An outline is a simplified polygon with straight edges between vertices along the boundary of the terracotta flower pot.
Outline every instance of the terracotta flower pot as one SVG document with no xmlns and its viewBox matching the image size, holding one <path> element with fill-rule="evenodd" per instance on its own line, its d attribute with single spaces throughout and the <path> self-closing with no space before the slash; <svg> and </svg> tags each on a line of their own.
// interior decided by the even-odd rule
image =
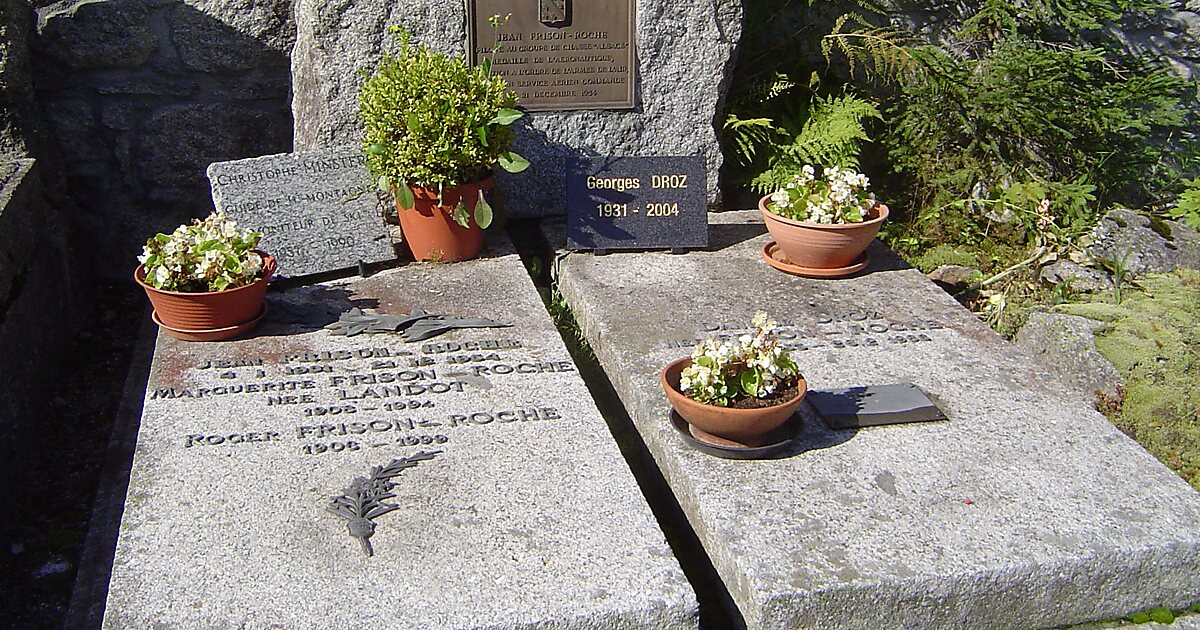
<svg viewBox="0 0 1200 630">
<path fill-rule="evenodd" d="M 397 204 L 397 211 L 405 241 L 417 260 L 448 262 L 467 260 L 475 257 L 482 247 L 483 232 L 474 219 L 474 210 L 481 190 L 488 191 L 492 186 L 492 177 L 483 180 L 445 189 L 442 196 L 442 204 L 439 206 L 437 191 L 418 187 L 411 187 L 414 197 L 414 207 L 406 209 Z M 469 226 L 465 228 L 454 221 L 452 214 L 460 199 L 464 201 L 470 216 Z"/>
<path fill-rule="evenodd" d="M 835 269 L 848 267 L 859 258 L 878 232 L 890 211 L 885 204 L 876 204 L 868 213 L 869 219 L 861 223 L 837 224 L 824 224 L 792 220 L 770 212 L 765 205 L 770 199 L 769 195 L 760 199 L 759 207 L 768 230 L 789 262 L 800 267 L 815 269 Z"/>
<path fill-rule="evenodd" d="M 134 279 L 145 291 L 153 306 L 156 319 L 170 335 L 185 339 L 205 338 L 213 340 L 232 337 L 248 330 L 247 323 L 255 321 L 261 314 L 269 279 L 276 269 L 276 262 L 273 256 L 259 252 L 263 258 L 263 276 L 251 284 L 229 290 L 214 292 L 181 292 L 161 290 L 145 283 L 145 268 L 140 264 L 135 271 Z"/>
<path fill-rule="evenodd" d="M 764 435 L 779 427 L 791 417 L 803 400 L 807 390 L 806 380 L 799 376 L 797 396 L 782 403 L 768 407 L 745 409 L 723 407 L 697 402 L 679 390 L 680 375 L 683 369 L 691 365 L 691 358 L 684 358 L 675 361 L 665 367 L 660 374 L 660 381 L 670 403 L 677 413 L 693 427 L 705 433 L 747 446 L 760 446 Z"/>
</svg>

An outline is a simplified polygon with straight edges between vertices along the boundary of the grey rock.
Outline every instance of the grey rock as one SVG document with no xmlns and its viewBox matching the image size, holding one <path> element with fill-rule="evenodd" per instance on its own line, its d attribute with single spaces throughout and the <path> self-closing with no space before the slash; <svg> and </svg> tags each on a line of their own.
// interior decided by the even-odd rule
<svg viewBox="0 0 1200 630">
<path fill-rule="evenodd" d="M 535 112 L 519 122 L 514 150 L 530 160 L 530 169 L 516 176 L 500 172 L 497 185 L 504 188 L 509 215 L 516 217 L 543 216 L 565 213 L 564 157 L 576 155 L 703 155 L 707 165 L 708 201 L 718 199 L 717 180 L 721 159 L 715 124 L 741 28 L 741 3 L 733 0 L 693 3 L 646 0 L 637 3 L 637 107 L 632 111 Z M 385 26 L 402 23 L 417 39 L 444 53 L 462 54 L 465 40 L 465 8 L 460 3 L 386 2 L 379 0 L 299 0 L 296 7 L 297 44 L 292 57 L 294 136 L 297 150 L 355 142 L 361 134 L 356 115 L 360 67 L 372 67 L 380 54 Z"/>
<path fill-rule="evenodd" d="M 264 234 L 259 247 L 277 257 L 280 277 L 294 277 L 353 267 L 360 262 L 371 263 L 394 259 L 396 255 L 383 219 L 383 205 L 378 199 L 357 147 L 281 154 L 211 164 L 207 170 L 215 207 L 243 225 Z"/>
<path fill-rule="evenodd" d="M 958 265 L 942 265 L 928 274 L 928 277 L 935 282 L 945 285 L 952 288 L 965 288 L 972 281 L 978 279 L 981 274 L 980 270 L 973 267 Z"/>
<path fill-rule="evenodd" d="M 148 188 L 203 186 L 205 169 L 210 163 L 281 150 L 281 139 L 286 137 L 286 121 L 268 111 L 230 107 L 221 103 L 172 106 L 155 111 L 141 127 L 138 135 L 139 173 L 141 182 Z"/>
<path fill-rule="evenodd" d="M 1066 283 L 1072 290 L 1084 292 L 1098 292 L 1111 290 L 1113 286 L 1112 280 L 1105 272 L 1078 264 L 1069 260 L 1059 260 L 1040 269 L 1038 275 L 1039 280 L 1048 284 L 1057 285 Z"/>
<path fill-rule="evenodd" d="M 1200 233 L 1180 221 L 1170 220 L 1164 222 L 1169 230 L 1177 254 L 1176 261 L 1177 266 L 1193 269 L 1200 269 Z"/>
<path fill-rule="evenodd" d="M 16 423 L 45 422 L 32 416 L 34 406 L 46 393 L 60 367 L 61 358 L 87 312 L 87 290 L 79 279 L 80 271 L 72 265 L 74 258 L 69 247 L 61 213 L 47 201 L 39 171 L 41 166 L 30 158 L 0 166 L 0 250 L 0 374 L 0 430 L 7 436 L 20 435 L 26 432 L 13 430 Z M 19 444 L 6 437 L 0 440 L 0 456 L 8 460 L 12 448 L 20 448 Z"/>
<path fill-rule="evenodd" d="M 38 122 L 36 101 L 31 83 L 31 72 L 27 39 L 32 26 L 27 14 L 27 8 L 17 0 L 1 0 L 0 5 L 0 27 L 4 35 L 0 39 L 0 159 L 15 159 L 29 156 L 33 142 L 30 136 L 36 132 Z"/>
<path fill-rule="evenodd" d="M 148 61 L 159 45 L 159 39 L 150 26 L 150 10 L 142 0 L 73 0 L 52 5 L 39 10 L 38 31 L 40 38 L 40 48 L 47 54 L 77 69 L 134 68 Z"/>
<path fill-rule="evenodd" d="M 1072 315 L 1040 312 L 1031 313 L 1027 322 L 1018 333 L 1015 341 L 1016 345 L 1033 357 L 1036 362 L 1066 386 L 1089 401 L 1099 402 L 1103 399 L 1117 400 L 1125 380 L 1117 369 L 1098 352 L 1095 343 L 1095 333 L 1103 329 L 1105 324 L 1086 318 Z"/>
<path fill-rule="evenodd" d="M 44 109 L 48 125 L 67 164 L 106 161 L 111 154 L 111 148 L 101 132 L 95 102 L 81 99 L 62 99 L 49 102 Z"/>
<path fill-rule="evenodd" d="M 512 322 L 513 328 L 459 330 L 423 343 L 332 335 L 315 324 L 266 322 L 248 339 L 219 343 L 185 343 L 160 335 L 150 374 L 105 612 L 104 627 L 475 628 L 696 628 L 696 598 L 511 244 L 493 240 L 485 258 L 456 264 L 413 264 L 372 276 L 290 289 L 270 297 L 270 313 L 329 315 L 328 306 L 351 304 L 386 312 L 411 309 Z M 396 509 L 376 519 L 368 558 L 341 518 L 326 511 L 326 505 L 371 468 L 424 451 L 442 452 L 393 478 Z M 298 390 L 229 394 L 233 386 L 296 381 Z M 274 398 L 294 395 L 296 404 L 271 404 Z M 369 389 L 385 397 L 353 398 Z"/>
<path fill-rule="evenodd" d="M 251 0 L 191 0 L 179 5 L 173 13 L 171 22 L 172 38 L 184 67 L 205 72 L 238 71 L 263 66 L 278 65 L 283 72 L 287 71 L 286 57 L 295 41 L 295 27 L 291 17 L 291 1 L 277 0 L 266 2 Z"/>
<path fill-rule="evenodd" d="M 1177 245 L 1153 229 L 1149 218 L 1131 210 L 1118 208 L 1108 212 L 1093 229 L 1092 242 L 1087 251 L 1092 257 L 1126 269 L 1134 276 L 1149 272 L 1164 272 L 1172 270 L 1178 266 L 1179 252 Z"/>
<path fill-rule="evenodd" d="M 752 212 L 710 213 L 712 239 L 729 247 L 679 256 L 661 253 L 600 256 L 568 254 L 558 262 L 559 288 L 750 628 L 815 628 L 1050 627 L 1123 616 L 1157 606 L 1180 607 L 1200 599 L 1200 494 L 1042 369 L 941 290 L 876 242 L 867 273 L 840 280 L 805 279 L 775 271 L 760 261 L 760 249 L 768 239 Z M 804 406 L 802 436 L 780 458 L 762 461 L 721 460 L 690 449 L 668 421 L 669 405 L 658 383 L 660 369 L 710 334 L 738 335 L 757 310 L 776 317 L 811 390 L 911 382 L 929 395 L 950 420 L 845 431 L 831 431 Z M 565 239 L 561 228 L 546 232 L 560 244 Z M 1104 597 L 1077 597 L 1080 592 L 1104 592 Z"/>
</svg>

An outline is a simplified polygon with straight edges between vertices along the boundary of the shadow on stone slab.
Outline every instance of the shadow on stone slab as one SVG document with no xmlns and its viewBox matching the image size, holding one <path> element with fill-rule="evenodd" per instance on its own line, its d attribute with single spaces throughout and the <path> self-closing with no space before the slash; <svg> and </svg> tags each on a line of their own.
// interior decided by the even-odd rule
<svg viewBox="0 0 1200 630">
<path fill-rule="evenodd" d="M 709 228 L 709 246 L 708 251 L 718 251 L 732 247 L 757 238 L 767 233 L 764 223 L 713 223 L 710 219 Z"/>
<path fill-rule="evenodd" d="M 870 262 L 867 268 L 855 276 L 859 276 L 884 271 L 899 271 L 913 268 L 897 254 L 876 238 L 869 246 L 867 252 L 870 257 Z"/>
<path fill-rule="evenodd" d="M 789 446 L 775 454 L 771 459 L 783 459 L 793 457 L 808 452 L 832 447 L 848 442 L 859 432 L 857 428 L 834 430 L 825 424 L 821 417 L 812 406 L 811 402 L 805 400 L 798 412 L 802 418 L 802 429 Z"/>
<path fill-rule="evenodd" d="M 269 311 L 263 324 L 268 324 L 251 333 L 251 337 L 284 336 L 315 331 L 337 322 L 342 313 L 352 308 L 368 309 L 378 307 L 379 301 L 374 298 L 357 298 L 347 289 L 322 285 L 314 285 L 268 294 Z"/>
</svg>

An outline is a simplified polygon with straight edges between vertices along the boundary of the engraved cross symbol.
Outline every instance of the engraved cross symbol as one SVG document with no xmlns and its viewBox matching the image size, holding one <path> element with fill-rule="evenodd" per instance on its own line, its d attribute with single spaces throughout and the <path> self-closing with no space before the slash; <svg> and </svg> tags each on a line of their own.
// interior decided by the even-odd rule
<svg viewBox="0 0 1200 630">
<path fill-rule="evenodd" d="M 552 27 L 560 27 L 569 25 L 570 21 L 570 4 L 571 0 L 538 0 L 539 4 L 540 23 Z"/>
</svg>

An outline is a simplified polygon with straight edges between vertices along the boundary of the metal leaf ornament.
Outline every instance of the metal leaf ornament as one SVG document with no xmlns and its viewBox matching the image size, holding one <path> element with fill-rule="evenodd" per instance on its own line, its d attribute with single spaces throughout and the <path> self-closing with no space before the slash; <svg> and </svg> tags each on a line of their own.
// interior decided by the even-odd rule
<svg viewBox="0 0 1200 630">
<path fill-rule="evenodd" d="M 509 324 L 483 318 L 459 318 L 427 313 L 417 308 L 407 315 L 366 314 L 359 308 L 353 308 L 341 314 L 338 321 L 324 327 L 334 335 L 353 336 L 364 333 L 368 334 L 401 332 L 403 339 L 408 342 L 422 341 L 455 329 L 494 327 L 509 327 Z"/>
<path fill-rule="evenodd" d="M 370 477 L 356 477 L 342 496 L 332 498 L 327 510 L 347 520 L 347 529 L 349 534 L 358 539 L 363 552 L 369 557 L 373 556 L 373 549 L 369 540 L 374 533 L 376 525 L 372 520 L 397 509 L 401 506 L 385 501 L 396 496 L 391 490 L 397 485 L 391 480 L 407 469 L 434 458 L 443 451 L 421 451 L 409 457 L 395 459 L 386 466 L 377 466 L 372 468 Z"/>
<path fill-rule="evenodd" d="M 363 333 L 371 334 L 389 332 L 396 332 L 416 321 L 423 319 L 438 316 L 415 309 L 408 315 L 365 314 L 360 308 L 353 308 L 341 314 L 338 321 L 324 327 L 335 335 L 353 336 Z"/>
</svg>

